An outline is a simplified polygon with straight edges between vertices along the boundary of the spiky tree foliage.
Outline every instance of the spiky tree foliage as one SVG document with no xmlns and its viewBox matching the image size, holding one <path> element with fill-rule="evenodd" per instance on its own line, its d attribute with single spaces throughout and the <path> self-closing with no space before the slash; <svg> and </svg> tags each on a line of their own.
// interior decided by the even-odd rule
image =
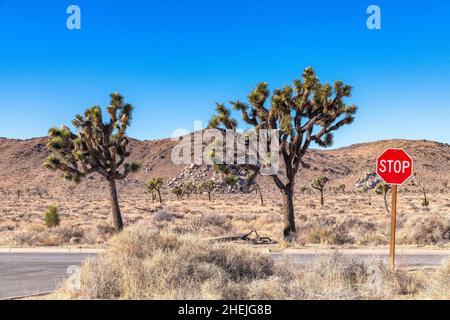
<svg viewBox="0 0 450 320">
<path fill-rule="evenodd" d="M 208 195 L 209 202 L 210 201 L 212 201 L 211 194 L 212 196 L 212 193 L 216 187 L 216 183 L 213 180 L 209 179 L 200 183 L 199 188 L 200 192 L 204 193 L 205 191 Z"/>
<path fill-rule="evenodd" d="M 387 198 L 388 193 L 391 189 L 391 186 L 383 182 L 379 182 L 375 188 L 375 192 L 378 194 L 383 196 L 385 208 L 388 214 L 390 214 L 390 210 L 388 205 Z"/>
<path fill-rule="evenodd" d="M 322 207 L 324 204 L 324 191 L 326 184 L 330 181 L 328 180 L 330 179 L 325 176 L 319 176 L 311 182 L 311 188 L 315 189 L 315 190 L 319 191 L 320 195 L 320 203 Z"/>
<path fill-rule="evenodd" d="M 344 193 L 345 193 L 346 187 L 346 185 L 344 184 L 342 184 L 337 187 L 337 192 Z"/>
<path fill-rule="evenodd" d="M 48 228 L 51 228 L 59 226 L 60 222 L 60 217 L 57 206 L 51 205 L 48 209 L 45 214 L 45 223 Z"/>
<path fill-rule="evenodd" d="M 194 193 L 196 189 L 194 183 L 190 181 L 187 181 L 183 183 L 182 186 L 181 185 L 183 195 L 185 195 L 189 198 L 190 197 L 192 193 Z"/>
<path fill-rule="evenodd" d="M 224 179 L 225 183 L 229 186 L 234 187 L 237 183 L 238 182 L 236 176 L 233 174 L 228 174 Z"/>
<path fill-rule="evenodd" d="M 164 178 L 159 177 L 157 178 L 149 179 L 146 185 L 147 189 L 148 192 L 152 194 L 155 192 L 158 194 L 160 204 L 162 204 L 163 203 L 161 193 L 161 189 L 162 189 L 164 184 L 163 179 Z"/>
<path fill-rule="evenodd" d="M 292 240 L 296 233 L 293 199 L 294 186 L 296 174 L 301 166 L 308 166 L 304 163 L 303 158 L 311 144 L 315 143 L 323 147 L 331 146 L 333 142 L 333 132 L 344 126 L 352 123 L 357 110 L 357 106 L 345 104 L 344 99 L 351 96 L 352 87 L 337 80 L 334 85 L 321 83 L 311 67 L 304 69 L 302 79 L 294 81 L 292 86 L 286 86 L 281 89 L 276 89 L 270 94 L 267 83 L 260 83 L 248 96 L 249 104 L 238 101 L 230 102 L 234 109 L 240 111 L 244 122 L 256 130 L 265 129 L 279 130 L 281 153 L 285 166 L 284 178 L 279 174 L 272 175 L 273 181 L 282 193 L 284 206 L 283 211 L 285 219 L 283 234 L 286 240 Z M 231 111 L 221 104 L 217 104 L 216 113 L 210 121 L 210 127 L 219 128 L 236 129 L 237 123 L 231 116 Z M 250 166 L 257 175 L 262 165 Z"/>
<path fill-rule="evenodd" d="M 182 187 L 178 186 L 176 186 L 172 188 L 172 193 L 176 195 L 178 199 L 182 199 L 183 197 L 183 191 Z"/>
<path fill-rule="evenodd" d="M 133 108 L 131 104 L 125 103 L 123 97 L 117 93 L 112 93 L 110 105 L 105 109 L 109 115 L 109 121 L 104 122 L 103 110 L 97 105 L 86 110 L 84 114 L 78 114 L 72 123 L 76 130 L 75 134 L 66 126 L 50 129 L 48 147 L 50 154 L 44 164 L 48 169 L 61 171 L 64 179 L 78 183 L 84 178 L 92 174 L 97 173 L 104 177 L 109 183 L 111 206 L 114 225 L 117 230 L 122 230 L 123 226 L 116 185 L 116 180 L 124 180 L 131 172 L 136 172 L 139 168 L 138 163 L 129 163 L 125 161 L 130 155 L 128 148 L 129 140 L 125 133 L 131 122 Z"/>
</svg>

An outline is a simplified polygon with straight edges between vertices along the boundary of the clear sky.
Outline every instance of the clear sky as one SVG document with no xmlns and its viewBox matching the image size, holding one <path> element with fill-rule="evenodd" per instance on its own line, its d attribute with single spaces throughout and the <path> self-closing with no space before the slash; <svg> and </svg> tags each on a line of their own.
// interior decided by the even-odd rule
<svg viewBox="0 0 450 320">
<path fill-rule="evenodd" d="M 69 123 L 74 115 L 93 105 L 107 105 L 109 92 L 120 91 L 136 108 L 134 121 L 129 133 L 133 137 L 144 139 L 167 137 L 177 128 L 193 130 L 193 120 L 202 120 L 206 123 L 212 113 L 215 101 L 223 102 L 244 98 L 258 82 L 267 81 L 272 89 L 289 83 L 300 76 L 303 67 L 313 66 L 322 81 L 342 80 L 354 87 L 353 97 L 348 101 L 361 107 L 355 123 L 336 133 L 335 147 L 361 142 L 390 138 L 427 139 L 450 143 L 450 0 L 409 1 L 405 0 L 305 1 L 260 0 L 194 1 L 42 0 L 38 1 L 0 0 L 0 104 L 1 116 L 0 137 L 27 138 L 45 135 L 49 127 Z M 382 30 L 369 30 L 366 26 L 366 9 L 371 3 L 381 6 Z M 66 9 L 71 3 L 81 7 L 82 29 L 74 31 L 66 28 Z"/>
</svg>

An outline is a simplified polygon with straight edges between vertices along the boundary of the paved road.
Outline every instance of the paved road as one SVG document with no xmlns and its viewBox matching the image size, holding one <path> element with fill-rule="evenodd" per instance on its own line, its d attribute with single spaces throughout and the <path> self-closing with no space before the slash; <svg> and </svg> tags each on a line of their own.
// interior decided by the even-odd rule
<svg viewBox="0 0 450 320">
<path fill-rule="evenodd" d="M 438 267 L 448 260 L 450 260 L 450 250 L 444 250 L 440 251 L 434 250 L 410 250 L 403 252 L 396 253 L 396 266 L 401 267 Z M 339 252 L 343 255 L 360 262 L 364 262 L 368 264 L 376 264 L 381 261 L 388 265 L 389 257 L 388 252 L 384 250 L 344 250 Z M 276 260 L 286 256 L 296 263 L 307 263 L 312 262 L 316 257 L 334 253 L 330 250 L 321 250 L 313 253 L 311 250 L 287 250 L 283 253 L 273 253 L 271 254 Z"/>
<path fill-rule="evenodd" d="M 32 252 L 20 251 L 14 253 L 0 252 L 0 299 L 31 295 L 38 293 L 49 292 L 55 290 L 61 283 L 64 278 L 68 276 L 67 271 L 70 266 L 80 266 L 84 260 L 97 254 L 93 252 L 89 253 L 59 252 L 42 252 L 36 251 Z M 450 259 L 450 250 L 410 250 L 403 252 L 399 252 L 397 259 L 399 266 L 420 267 L 426 266 L 435 267 L 441 265 L 445 260 Z M 270 253 L 276 259 L 280 259 L 284 254 L 290 257 L 297 263 L 305 263 L 313 261 L 318 255 L 331 254 L 333 250 L 286 250 L 284 253 Z M 368 262 L 377 262 L 380 260 L 387 262 L 387 254 L 386 250 L 341 250 L 340 253 L 358 260 Z"/>
<path fill-rule="evenodd" d="M 62 280 L 66 277 L 69 266 L 80 266 L 85 259 L 96 254 L 80 253 L 0 253 L 0 299 L 3 299 L 52 291 L 60 285 Z"/>
</svg>

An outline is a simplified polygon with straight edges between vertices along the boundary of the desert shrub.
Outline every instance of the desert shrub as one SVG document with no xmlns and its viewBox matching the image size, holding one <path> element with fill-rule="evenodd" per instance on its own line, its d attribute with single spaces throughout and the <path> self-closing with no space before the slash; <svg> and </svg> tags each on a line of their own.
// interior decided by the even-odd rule
<svg viewBox="0 0 450 320">
<path fill-rule="evenodd" d="M 92 241 L 86 238 L 84 230 L 75 226 L 58 226 L 46 229 L 44 226 L 37 224 L 33 224 L 11 232 L 5 235 L 1 244 L 4 245 L 20 247 L 49 246 L 56 246 L 70 243 L 71 239 L 78 238 L 79 242 L 87 243 Z"/>
<path fill-rule="evenodd" d="M 160 209 L 153 216 L 156 221 L 161 222 L 165 221 L 166 222 L 171 222 L 174 218 L 175 217 L 171 214 L 165 211 L 164 209 Z"/>
<path fill-rule="evenodd" d="M 285 259 L 275 265 L 275 276 L 266 281 L 255 282 L 250 288 L 249 296 L 252 299 L 258 300 L 263 299 L 293 299 L 312 300 L 335 299 L 360 299 L 366 297 L 371 290 L 368 286 L 368 269 L 366 265 L 338 254 L 317 258 L 314 262 L 303 265 L 297 265 L 288 259 Z"/>
<path fill-rule="evenodd" d="M 332 245 L 340 245 L 348 243 L 353 243 L 354 239 L 350 237 L 348 229 L 346 225 L 337 222 L 337 220 L 333 217 L 321 217 L 317 218 L 311 219 L 307 223 L 300 227 L 299 236 L 299 242 Z"/>
<path fill-rule="evenodd" d="M 408 244 L 426 245 L 433 244 L 442 244 L 450 242 L 450 219 L 439 215 L 429 215 L 429 216 L 412 219 L 406 223 L 404 227 L 400 231 L 400 242 Z"/>
<path fill-rule="evenodd" d="M 253 280 L 267 278 L 272 275 L 274 262 L 270 258 L 249 250 L 226 244 L 214 244 L 188 236 L 180 237 L 170 234 L 155 232 L 149 232 L 141 227 L 127 230 L 113 239 L 107 252 L 97 260 L 91 260 L 82 268 L 81 279 L 81 289 L 79 293 L 82 297 L 95 298 L 162 299 L 209 298 L 221 299 L 230 298 L 240 298 L 246 293 L 239 289 L 243 283 L 247 283 Z"/>
<path fill-rule="evenodd" d="M 392 271 L 385 265 L 380 263 L 379 268 L 381 272 L 382 280 L 382 289 L 385 295 L 389 296 L 408 295 L 410 296 L 419 293 L 424 287 L 424 286 L 420 279 L 404 271 L 400 270 L 396 270 Z"/>
<path fill-rule="evenodd" d="M 431 292 L 435 297 L 448 297 L 450 282 L 450 263 L 437 270 L 432 277 L 433 288 L 414 273 L 403 271 L 391 271 L 383 264 L 379 265 L 381 280 L 380 286 L 374 286 L 371 282 L 371 272 L 365 263 L 337 254 L 322 256 L 310 263 L 297 264 L 287 258 L 275 261 L 271 257 L 245 246 L 207 241 L 197 237 L 157 231 L 150 231 L 142 226 L 135 226 L 128 229 L 112 238 L 105 253 L 86 262 L 81 271 L 81 287 L 77 289 L 69 289 L 67 285 L 61 289 L 57 296 L 87 299 L 244 299 L 267 300 L 306 299 L 376 299 L 409 297 Z"/>
<path fill-rule="evenodd" d="M 58 210 L 59 209 L 55 206 L 50 206 L 45 214 L 45 223 L 48 228 L 52 228 L 60 225 L 60 216 Z"/>
<path fill-rule="evenodd" d="M 174 228 L 174 231 L 181 234 L 205 234 L 215 236 L 224 234 L 229 232 L 233 230 L 232 220 L 228 215 L 213 213 L 208 213 L 203 215 L 194 217 L 183 221 L 183 224 Z"/>
</svg>

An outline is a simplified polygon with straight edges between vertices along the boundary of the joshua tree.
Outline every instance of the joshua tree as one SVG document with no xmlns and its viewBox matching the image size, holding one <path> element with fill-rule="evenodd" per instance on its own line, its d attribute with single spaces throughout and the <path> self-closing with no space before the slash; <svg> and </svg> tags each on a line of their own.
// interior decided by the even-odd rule
<svg viewBox="0 0 450 320">
<path fill-rule="evenodd" d="M 259 195 L 260 197 L 260 201 L 262 206 L 265 206 L 264 199 L 261 189 L 259 185 L 256 181 L 257 180 L 254 180 L 252 185 L 254 186 L 255 190 Z"/>
<path fill-rule="evenodd" d="M 48 169 L 63 171 L 62 178 L 77 183 L 83 178 L 96 172 L 105 178 L 109 185 L 111 206 L 113 219 L 116 230 L 122 230 L 123 226 L 116 185 L 116 180 L 124 180 L 131 172 L 136 172 L 139 168 L 139 164 L 126 162 L 126 158 L 130 156 L 128 149 L 129 141 L 125 131 L 130 126 L 133 108 L 131 104 L 125 103 L 122 96 L 117 93 L 112 93 L 110 105 L 106 109 L 110 118 L 108 122 L 104 122 L 102 110 L 98 105 L 87 109 L 83 115 L 78 114 L 72 123 L 76 130 L 74 134 L 66 125 L 59 128 L 50 128 L 48 147 L 51 154 L 46 160 L 44 164 Z"/>
<path fill-rule="evenodd" d="M 148 181 L 146 185 L 147 189 L 148 192 L 153 194 L 153 192 L 156 192 L 158 195 L 160 204 L 162 204 L 163 203 L 161 195 L 161 190 L 163 187 L 163 178 L 153 178 Z"/>
<path fill-rule="evenodd" d="M 243 120 L 258 132 L 262 129 L 279 130 L 280 150 L 285 166 L 285 178 L 281 178 L 279 174 L 272 174 L 273 181 L 282 193 L 283 201 L 284 228 L 283 232 L 285 239 L 289 241 L 295 238 L 296 230 L 293 199 L 295 179 L 300 166 L 308 166 L 304 163 L 303 158 L 312 142 L 324 147 L 332 146 L 333 140 L 333 132 L 343 126 L 353 122 L 358 107 L 344 103 L 344 98 L 351 96 L 352 87 L 337 80 L 334 85 L 321 83 L 315 74 L 312 68 L 306 68 L 301 80 L 295 80 L 292 86 L 286 86 L 282 89 L 274 89 L 271 98 L 267 83 L 260 83 L 248 96 L 249 104 L 238 101 L 230 102 L 234 109 L 241 112 Z M 231 118 L 231 111 L 222 104 L 218 104 L 216 109 L 217 113 L 210 121 L 210 128 L 223 128 L 235 130 L 237 126 L 237 121 Z M 260 171 L 262 164 L 245 166 L 257 175 Z"/>
<path fill-rule="evenodd" d="M 383 195 L 384 202 L 385 208 L 388 214 L 390 214 L 390 210 L 388 206 L 387 197 L 387 195 L 390 189 L 391 189 L 390 185 L 381 182 L 379 183 L 378 183 L 375 189 L 375 192 L 378 194 Z"/>
<path fill-rule="evenodd" d="M 322 207 L 324 204 L 324 189 L 329 180 L 326 176 L 320 176 L 318 177 L 312 181 L 311 186 L 314 189 L 319 191 L 320 193 L 320 203 Z"/>
<path fill-rule="evenodd" d="M 181 185 L 183 195 L 185 195 L 189 198 L 192 193 L 194 193 L 195 189 L 195 184 L 189 181 L 185 181 L 187 182 L 184 182 L 182 186 Z"/>
<path fill-rule="evenodd" d="M 337 192 L 343 193 L 344 195 L 346 187 L 346 185 L 344 184 L 342 184 L 337 187 Z"/>
<path fill-rule="evenodd" d="M 210 202 L 212 200 L 211 195 L 214 190 L 216 186 L 216 184 L 213 180 L 209 179 L 210 180 L 206 180 L 201 183 L 200 182 L 199 188 L 201 192 L 205 192 L 208 194 L 208 198 Z"/>
<path fill-rule="evenodd" d="M 229 186 L 232 187 L 236 186 L 237 182 L 237 179 L 235 175 L 234 174 L 231 174 L 227 175 L 224 179 L 225 183 Z"/>
<path fill-rule="evenodd" d="M 410 184 L 419 188 L 423 195 L 422 204 L 423 207 L 428 207 L 429 205 L 429 201 L 427 197 L 427 192 L 424 181 L 418 176 L 416 172 L 414 172 L 413 177 L 410 181 Z"/>
<path fill-rule="evenodd" d="M 176 187 L 172 188 L 172 193 L 176 195 L 178 199 L 182 199 L 183 197 L 183 191 L 182 187 L 178 186 L 174 186 Z"/>
</svg>

